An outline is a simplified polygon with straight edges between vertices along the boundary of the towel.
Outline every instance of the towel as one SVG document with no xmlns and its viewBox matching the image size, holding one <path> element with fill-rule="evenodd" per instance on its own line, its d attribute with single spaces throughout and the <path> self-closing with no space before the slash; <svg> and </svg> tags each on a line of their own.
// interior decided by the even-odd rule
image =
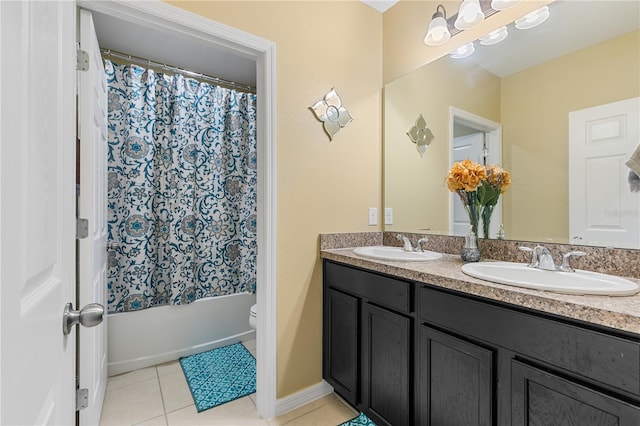
<svg viewBox="0 0 640 426">
<path fill-rule="evenodd" d="M 636 175 L 640 176 L 640 144 L 634 151 L 630 158 L 625 163 Z"/>
<path fill-rule="evenodd" d="M 637 173 L 632 170 L 630 170 L 628 176 L 628 181 L 631 193 L 632 192 L 640 192 L 640 175 L 639 177 Z"/>
</svg>

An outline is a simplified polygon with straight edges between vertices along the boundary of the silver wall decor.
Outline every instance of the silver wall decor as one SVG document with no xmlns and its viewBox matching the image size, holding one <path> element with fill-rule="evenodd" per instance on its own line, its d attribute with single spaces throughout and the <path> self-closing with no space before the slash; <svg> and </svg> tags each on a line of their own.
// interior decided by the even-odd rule
<svg viewBox="0 0 640 426">
<path fill-rule="evenodd" d="M 343 127 L 344 127 L 353 120 L 350 114 L 346 108 L 342 106 L 342 101 L 333 87 L 324 97 L 324 99 L 317 102 L 311 107 L 316 116 L 323 124 L 324 129 L 331 141 L 334 135 Z"/>
<path fill-rule="evenodd" d="M 431 143 L 434 138 L 432 131 L 427 127 L 426 121 L 420 113 L 414 125 L 407 133 L 412 142 L 416 145 L 416 148 L 422 157 L 426 150 L 427 146 Z"/>
</svg>

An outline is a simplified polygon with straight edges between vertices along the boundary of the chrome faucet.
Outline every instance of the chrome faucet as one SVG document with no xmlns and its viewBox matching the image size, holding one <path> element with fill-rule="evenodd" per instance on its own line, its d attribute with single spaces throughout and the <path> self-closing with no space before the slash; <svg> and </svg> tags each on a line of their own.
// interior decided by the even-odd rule
<svg viewBox="0 0 640 426">
<path fill-rule="evenodd" d="M 422 246 L 422 245 L 428 241 L 429 241 L 428 238 L 424 237 L 419 239 L 415 248 L 412 245 L 411 241 L 406 237 L 400 234 L 398 234 L 396 238 L 398 240 L 403 242 L 403 249 L 404 251 L 413 252 L 423 252 L 424 250 Z"/>
<path fill-rule="evenodd" d="M 398 234 L 396 238 L 401 241 L 403 242 L 403 249 L 404 251 L 413 252 L 414 250 L 412 244 L 408 238 L 400 234 Z"/>
<path fill-rule="evenodd" d="M 528 266 L 534 268 L 551 271 L 574 272 L 574 269 L 570 266 L 569 259 L 574 256 L 577 257 L 586 255 L 586 253 L 581 251 L 573 251 L 563 254 L 563 260 L 561 266 L 556 266 L 551 253 L 546 247 L 539 245 L 532 249 L 528 247 L 519 247 L 519 250 L 532 253 L 531 261 Z"/>
<path fill-rule="evenodd" d="M 557 270 L 557 269 L 550 251 L 546 247 L 542 246 L 537 246 L 533 249 L 538 261 L 538 264 L 537 268 L 539 269 L 553 271 Z"/>
</svg>

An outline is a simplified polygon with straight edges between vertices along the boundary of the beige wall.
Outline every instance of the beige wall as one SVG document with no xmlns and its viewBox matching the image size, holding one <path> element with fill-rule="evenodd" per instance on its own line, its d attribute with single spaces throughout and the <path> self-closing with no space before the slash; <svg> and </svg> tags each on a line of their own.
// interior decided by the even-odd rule
<svg viewBox="0 0 640 426">
<path fill-rule="evenodd" d="M 461 0 L 431 1 L 401 0 L 383 14 L 383 51 L 384 55 L 383 64 L 383 73 L 384 83 L 390 82 L 448 53 L 454 49 L 478 38 L 503 25 L 509 24 L 519 17 L 544 5 L 554 0 L 524 0 L 510 8 L 493 15 L 472 29 L 460 33 L 454 36 L 446 43 L 440 46 L 427 46 L 423 42 L 430 20 L 438 4 L 444 4 L 448 17 L 456 14 Z"/>
<path fill-rule="evenodd" d="M 569 112 L 625 99 L 640 96 L 640 32 L 636 31 L 501 79 L 502 106 L 501 121 L 504 127 L 503 161 L 506 169 L 512 171 L 513 181 L 512 188 L 504 199 L 504 213 L 503 220 L 507 234 L 522 239 L 538 239 L 541 235 L 565 242 L 569 234 L 568 213 L 568 116 Z M 553 209 L 553 220 L 547 220 L 539 213 L 541 200 Z"/>
<path fill-rule="evenodd" d="M 328 232 L 378 231 L 382 226 L 367 226 L 368 207 L 381 207 L 381 114 L 382 60 L 382 14 L 357 1 L 194 1 L 170 1 L 174 5 L 222 23 L 275 42 L 277 54 L 277 180 L 277 396 L 281 398 L 321 381 L 322 315 L 321 265 L 318 254 L 318 234 Z M 309 107 L 324 96 L 334 86 L 355 120 L 338 133 L 331 143 Z"/>
<path fill-rule="evenodd" d="M 487 71 L 463 61 L 443 58 L 431 64 L 386 85 L 384 90 L 384 190 L 385 207 L 394 208 L 394 225 L 385 225 L 385 231 L 419 232 L 426 227 L 435 232 L 449 229 L 448 209 L 450 194 L 445 184 L 449 164 L 450 116 L 449 106 L 453 106 L 496 122 L 500 122 L 500 79 Z M 419 114 L 423 115 L 435 137 L 422 157 L 406 134 L 414 124 Z"/>
</svg>

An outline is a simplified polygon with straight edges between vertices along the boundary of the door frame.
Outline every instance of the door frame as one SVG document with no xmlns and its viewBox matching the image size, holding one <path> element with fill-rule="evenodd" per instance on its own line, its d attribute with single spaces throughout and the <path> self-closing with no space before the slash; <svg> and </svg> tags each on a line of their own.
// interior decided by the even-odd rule
<svg viewBox="0 0 640 426">
<path fill-rule="evenodd" d="M 259 313 L 256 330 L 257 340 L 257 387 L 256 402 L 258 414 L 264 418 L 276 417 L 277 358 L 276 319 L 276 67 L 276 46 L 274 42 L 239 30 L 160 1 L 135 2 L 120 0 L 99 1 L 77 0 L 77 6 L 137 24 L 143 23 L 183 37 L 188 37 L 223 47 L 256 61 L 257 73 L 257 108 L 258 198 L 257 242 L 259 247 L 257 261 L 257 308 Z"/>
<path fill-rule="evenodd" d="M 502 167 L 503 156 L 502 155 L 502 128 L 501 124 L 452 106 L 449 109 L 449 168 L 453 163 L 454 127 L 456 122 L 465 126 L 485 133 L 485 144 L 489 150 L 486 160 L 486 164 L 497 164 Z M 499 227 L 502 222 L 502 198 L 501 196 L 493 213 L 490 229 L 492 234 L 497 233 Z M 452 233 L 454 220 L 453 216 L 454 204 L 454 194 L 452 193 L 449 199 L 449 229 Z"/>
</svg>

